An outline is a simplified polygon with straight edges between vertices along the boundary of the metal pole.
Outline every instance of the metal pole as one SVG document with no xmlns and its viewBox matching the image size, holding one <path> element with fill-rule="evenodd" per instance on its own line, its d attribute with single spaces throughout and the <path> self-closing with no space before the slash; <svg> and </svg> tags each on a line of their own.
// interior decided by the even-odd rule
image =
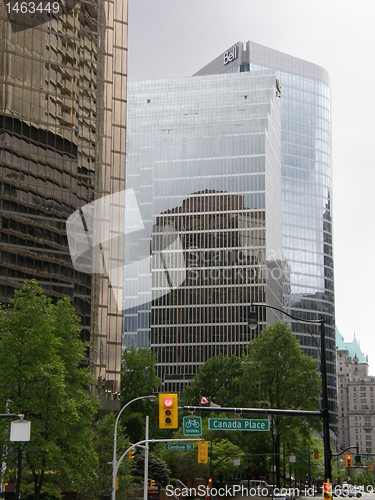
<svg viewBox="0 0 375 500">
<path fill-rule="evenodd" d="M 145 457 L 144 466 L 144 491 L 143 500 L 147 500 L 148 494 L 148 462 L 149 440 L 149 416 L 146 416 L 145 440 L 145 450 L 144 459 Z"/>
<path fill-rule="evenodd" d="M 118 466 L 116 459 L 117 437 L 117 430 L 118 422 L 120 417 L 123 412 L 129 405 L 138 400 L 148 400 L 153 401 L 156 397 L 153 395 L 148 395 L 146 396 L 142 396 L 135 398 L 124 405 L 117 416 L 115 423 L 114 432 L 113 449 L 112 472 L 112 485 L 111 500 L 115 500 L 116 483 L 116 479 Z"/>
<path fill-rule="evenodd" d="M 321 365 L 322 387 L 322 410 L 323 432 L 324 455 L 325 473 L 325 481 L 332 480 L 331 460 L 330 437 L 329 420 L 328 397 L 327 372 L 326 350 L 325 341 L 325 335 L 324 320 L 321 318 L 320 325 L 321 347 Z"/>
</svg>

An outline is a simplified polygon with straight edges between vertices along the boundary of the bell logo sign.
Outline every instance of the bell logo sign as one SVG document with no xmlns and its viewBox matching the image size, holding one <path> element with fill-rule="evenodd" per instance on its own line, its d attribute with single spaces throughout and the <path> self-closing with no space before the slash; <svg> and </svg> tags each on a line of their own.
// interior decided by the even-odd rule
<svg viewBox="0 0 375 500">
<path fill-rule="evenodd" d="M 227 50 L 224 54 L 224 65 L 225 65 L 231 62 L 237 58 L 238 56 L 237 45 L 234 45 L 233 47 Z"/>
</svg>

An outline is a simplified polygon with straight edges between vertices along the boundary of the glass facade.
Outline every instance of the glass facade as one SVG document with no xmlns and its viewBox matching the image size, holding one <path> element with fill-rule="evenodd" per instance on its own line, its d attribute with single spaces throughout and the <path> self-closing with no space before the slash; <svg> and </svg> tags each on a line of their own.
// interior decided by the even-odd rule
<svg viewBox="0 0 375 500">
<path fill-rule="evenodd" d="M 73 267 L 67 242 L 66 221 L 70 214 L 87 203 L 104 195 L 125 189 L 125 150 L 127 31 L 127 0 L 90 2 L 84 0 L 70 9 L 56 2 L 57 9 L 48 14 L 30 13 L 23 15 L 12 9 L 13 3 L 0 5 L 0 261 L 0 302 L 6 303 L 25 279 L 36 278 L 46 293 L 55 299 L 68 295 L 81 318 L 82 339 L 92 344 L 87 359 L 96 378 L 105 406 L 107 395 L 111 400 L 119 391 L 121 355 L 121 316 L 109 291 L 108 278 L 77 272 Z"/>
<path fill-rule="evenodd" d="M 333 426 L 335 425 L 337 409 L 335 351 L 334 285 L 332 241 L 332 205 L 331 96 L 329 75 L 322 67 L 249 41 L 245 44 L 239 43 L 220 56 L 196 73 L 197 76 L 222 73 L 253 72 L 271 69 L 276 72 L 281 85 L 281 118 L 282 248 L 288 270 L 283 293 L 283 307 L 291 314 L 303 320 L 314 320 L 323 317 L 326 322 L 327 362 L 330 408 Z M 307 354 L 319 357 L 319 330 L 303 323 L 293 322 L 291 326 L 302 347 Z M 228 61 L 231 52 L 234 56 Z"/>
<path fill-rule="evenodd" d="M 264 71 L 251 74 L 224 75 L 128 83 L 127 171 L 126 186 L 135 192 L 145 229 L 127 244 L 126 262 L 131 262 L 131 256 L 145 262 L 151 253 L 153 258 L 136 274 L 125 269 L 124 347 L 148 345 L 157 353 L 157 370 L 164 383 L 163 390 L 180 391 L 205 360 L 220 353 L 241 355 L 252 336 L 248 326 L 248 307 L 251 302 L 266 302 L 281 308 L 284 265 L 282 253 L 281 214 L 281 145 L 280 100 L 277 95 L 275 72 Z M 263 321 L 273 322 L 276 316 L 269 308 Z"/>
</svg>

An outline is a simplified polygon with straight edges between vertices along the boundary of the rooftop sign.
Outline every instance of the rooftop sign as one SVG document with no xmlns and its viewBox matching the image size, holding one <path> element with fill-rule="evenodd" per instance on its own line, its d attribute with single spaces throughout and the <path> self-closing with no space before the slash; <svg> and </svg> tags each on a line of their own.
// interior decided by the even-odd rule
<svg viewBox="0 0 375 500">
<path fill-rule="evenodd" d="M 224 65 L 225 65 L 231 62 L 237 58 L 238 56 L 238 52 L 237 45 L 235 45 L 229 49 L 225 52 L 224 53 Z"/>
</svg>

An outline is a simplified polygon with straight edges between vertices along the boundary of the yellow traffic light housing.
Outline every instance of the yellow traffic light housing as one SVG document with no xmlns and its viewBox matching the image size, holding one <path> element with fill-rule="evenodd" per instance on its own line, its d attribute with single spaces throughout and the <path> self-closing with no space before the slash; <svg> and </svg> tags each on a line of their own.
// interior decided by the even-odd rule
<svg viewBox="0 0 375 500">
<path fill-rule="evenodd" d="M 198 463 L 202 463 L 201 464 L 209 462 L 208 461 L 208 441 L 199 441 L 198 444 Z"/>
<path fill-rule="evenodd" d="M 178 398 L 177 394 L 173 393 L 164 393 L 159 395 L 159 429 L 174 429 L 178 428 Z"/>
<path fill-rule="evenodd" d="M 352 456 L 351 454 L 347 454 L 346 457 L 346 467 L 351 467 L 352 465 Z"/>
<path fill-rule="evenodd" d="M 128 457 L 129 461 L 133 460 L 134 458 L 134 448 L 132 448 L 129 450 Z"/>
<path fill-rule="evenodd" d="M 327 482 L 324 482 L 323 485 L 323 496 L 324 500 L 332 500 L 332 486 L 328 478 Z"/>
</svg>

